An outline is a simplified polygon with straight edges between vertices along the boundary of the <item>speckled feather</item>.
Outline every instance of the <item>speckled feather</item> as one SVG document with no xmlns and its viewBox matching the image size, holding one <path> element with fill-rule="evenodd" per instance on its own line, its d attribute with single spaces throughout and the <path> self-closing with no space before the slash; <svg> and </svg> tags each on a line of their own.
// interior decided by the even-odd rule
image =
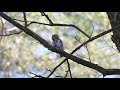
<svg viewBox="0 0 120 90">
<path fill-rule="evenodd" d="M 52 41 L 53 39 L 52 45 L 58 49 L 63 50 L 64 50 L 63 42 L 62 41 L 57 34 L 53 34 L 55 35 L 52 35 Z M 61 56 L 61 55 L 60 54 L 60 56 Z"/>
</svg>

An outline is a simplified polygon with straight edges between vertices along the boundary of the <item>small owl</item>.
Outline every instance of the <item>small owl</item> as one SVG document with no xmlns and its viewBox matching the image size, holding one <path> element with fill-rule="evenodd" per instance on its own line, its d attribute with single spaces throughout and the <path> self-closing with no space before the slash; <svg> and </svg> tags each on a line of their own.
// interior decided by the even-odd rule
<svg viewBox="0 0 120 90">
<path fill-rule="evenodd" d="M 53 39 L 52 45 L 58 49 L 63 50 L 64 50 L 63 42 L 62 41 L 57 34 L 53 34 L 55 35 L 52 35 L 52 41 Z M 60 55 L 61 57 L 63 56 L 61 55 Z"/>
</svg>

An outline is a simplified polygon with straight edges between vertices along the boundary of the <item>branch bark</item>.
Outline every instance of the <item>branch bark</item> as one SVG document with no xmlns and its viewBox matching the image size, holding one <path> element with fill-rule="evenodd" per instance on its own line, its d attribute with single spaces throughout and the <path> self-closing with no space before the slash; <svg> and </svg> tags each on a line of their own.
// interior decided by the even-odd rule
<svg viewBox="0 0 120 90">
<path fill-rule="evenodd" d="M 67 26 L 72 27 L 76 29 L 82 33 L 87 37 L 89 38 L 91 37 L 87 34 L 81 29 L 75 25 L 73 24 L 64 24 L 56 23 L 52 23 L 46 24 L 48 23 L 42 23 L 34 21 L 27 21 L 30 23 L 26 25 L 28 26 L 32 24 L 38 24 L 50 26 Z M 14 20 L 24 22 L 23 20 L 14 19 Z"/>
<path fill-rule="evenodd" d="M 98 65 L 84 60 L 73 55 L 61 50 L 59 50 L 54 47 L 47 42 L 41 37 L 40 36 L 29 29 L 28 28 L 21 25 L 12 19 L 12 18 L 1 12 L 0 11 L 0 16 L 5 19 L 9 22 L 11 23 L 23 31 L 27 34 L 29 35 L 38 41 L 43 45 L 45 46 L 43 47 L 45 47 L 52 51 L 62 55 L 67 58 L 77 63 L 82 65 L 93 69 L 96 70 L 101 73 L 105 76 L 106 75 L 116 74 L 120 74 L 120 69 L 106 69 Z M 120 28 L 120 26 L 113 29 L 108 30 L 111 31 L 115 29 Z"/>
<path fill-rule="evenodd" d="M 110 21 L 111 27 L 113 28 L 117 26 L 119 26 L 120 16 L 120 12 L 107 12 L 108 17 Z M 118 51 L 120 52 L 120 29 L 119 28 L 115 30 L 114 29 L 113 34 L 111 38 L 113 42 L 113 44 L 114 42 L 116 46 Z"/>
</svg>

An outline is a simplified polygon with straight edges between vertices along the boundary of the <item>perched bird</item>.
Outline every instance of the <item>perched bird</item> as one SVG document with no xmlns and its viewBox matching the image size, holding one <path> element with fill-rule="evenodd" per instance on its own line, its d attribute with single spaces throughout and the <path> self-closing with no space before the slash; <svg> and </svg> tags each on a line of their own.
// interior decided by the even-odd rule
<svg viewBox="0 0 120 90">
<path fill-rule="evenodd" d="M 52 45 L 58 49 L 63 50 L 64 50 L 63 42 L 62 41 L 57 34 L 53 34 L 55 35 L 52 35 L 52 41 L 53 39 Z M 59 56 L 62 57 L 62 55 Z"/>
</svg>

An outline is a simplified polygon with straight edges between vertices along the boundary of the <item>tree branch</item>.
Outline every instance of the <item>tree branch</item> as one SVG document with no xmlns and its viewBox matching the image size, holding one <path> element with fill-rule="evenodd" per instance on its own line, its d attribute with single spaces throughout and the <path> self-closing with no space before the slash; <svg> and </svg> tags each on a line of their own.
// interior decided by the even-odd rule
<svg viewBox="0 0 120 90">
<path fill-rule="evenodd" d="M 68 71 L 70 74 L 71 79 L 72 77 L 72 72 L 71 74 L 70 64 L 68 60 L 67 59 Z"/>
<path fill-rule="evenodd" d="M 8 36 L 18 34 L 20 34 L 22 31 L 19 32 L 11 34 L 0 35 L 1 36 Z"/>
<path fill-rule="evenodd" d="M 23 14 L 25 25 L 23 26 L 27 27 L 27 20 L 26 13 L 24 11 Z"/>
<path fill-rule="evenodd" d="M 120 26 L 117 27 L 112 29 L 110 29 L 107 31 L 101 33 L 91 38 L 79 46 L 74 50 L 70 53 L 72 54 L 78 50 L 83 46 L 92 41 L 100 37 L 101 37 L 106 34 L 118 28 L 120 28 Z"/>
<path fill-rule="evenodd" d="M 40 75 L 35 74 L 31 72 L 30 73 L 36 76 L 32 77 L 34 78 L 37 77 L 42 78 L 46 78 Z"/>
<path fill-rule="evenodd" d="M 64 77 L 53 74 L 55 77 L 59 77 L 63 78 Z M 47 69 L 46 70 L 50 72 L 52 71 L 48 69 Z"/>
<path fill-rule="evenodd" d="M 61 50 L 57 49 L 51 45 L 47 42 L 41 37 L 40 36 L 29 29 L 21 25 L 5 14 L 1 12 L 0 11 L 0 16 L 5 19 L 9 22 L 11 23 L 23 31 L 27 34 L 29 35 L 38 41 L 43 45 L 45 46 L 43 47 L 45 47 L 52 51 L 62 55 L 67 58 L 77 63 L 82 65 L 93 69 L 96 70 L 101 73 L 105 76 L 106 75 L 116 74 L 120 74 L 120 69 L 106 69 L 98 65 L 84 60 L 73 55 Z M 88 40 L 85 44 L 87 44 L 89 42 L 94 40 L 99 37 L 104 35 L 109 32 L 115 29 L 120 28 L 120 26 L 118 27 L 117 27 L 113 29 L 111 29 L 102 34 L 101 34 L 98 36 Z"/>
<path fill-rule="evenodd" d="M 44 16 L 48 19 L 49 23 L 49 24 L 53 25 L 54 24 L 52 20 L 50 19 L 48 15 L 43 12 L 40 12 L 42 16 Z M 70 74 L 71 79 L 72 77 L 71 70 L 70 69 L 70 65 L 68 59 L 67 60 L 68 70 L 67 74 L 69 71 Z"/>
<path fill-rule="evenodd" d="M 81 48 L 81 47 L 94 40 L 112 31 L 115 29 L 120 28 L 120 26 L 118 27 L 117 27 L 113 29 L 111 29 L 107 31 L 101 33 L 91 38 L 79 46 L 70 53 L 71 54 L 75 53 L 75 52 Z M 66 57 L 61 63 L 54 68 L 50 75 L 47 76 L 49 77 L 54 73 L 56 69 L 64 63 L 67 59 Z"/>
<path fill-rule="evenodd" d="M 1 20 L 1 25 L 2 23 L 0 33 L 3 34 L 4 26 L 4 24 L 2 18 L 0 18 Z M 0 37 L 0 43 L 1 41 L 3 36 Z"/>
<path fill-rule="evenodd" d="M 75 25 L 73 24 L 63 24 L 55 23 L 51 24 L 50 22 L 50 24 L 42 23 L 34 21 L 27 21 L 30 23 L 26 25 L 28 26 L 32 24 L 38 24 L 50 26 L 66 26 L 73 27 L 82 33 L 87 37 L 90 38 L 90 36 L 85 33 L 85 32 Z M 23 20 L 13 19 L 18 21 L 25 22 Z"/>
<path fill-rule="evenodd" d="M 67 26 L 76 28 L 76 29 L 82 33 L 89 38 L 91 37 L 88 35 L 82 30 L 75 25 L 73 24 L 61 24 L 57 23 L 51 24 L 41 23 L 33 21 L 34 22 L 30 22 L 28 25 L 32 24 L 33 23 L 42 24 L 42 25 L 55 26 Z"/>
<path fill-rule="evenodd" d="M 40 12 L 42 16 L 45 16 L 48 20 L 50 24 L 53 24 L 52 20 L 50 19 L 48 15 L 43 12 Z"/>
</svg>

